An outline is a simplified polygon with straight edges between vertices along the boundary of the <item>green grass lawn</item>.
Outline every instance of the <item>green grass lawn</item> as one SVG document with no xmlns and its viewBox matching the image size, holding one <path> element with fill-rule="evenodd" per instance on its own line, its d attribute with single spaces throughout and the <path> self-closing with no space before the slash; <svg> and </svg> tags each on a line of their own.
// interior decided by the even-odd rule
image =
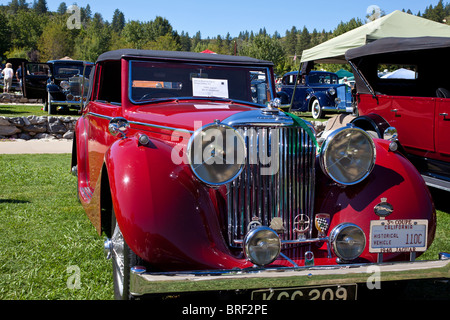
<svg viewBox="0 0 450 320">
<path fill-rule="evenodd" d="M 103 238 L 98 236 L 88 219 L 76 196 L 76 178 L 69 173 L 70 154 L 61 155 L 0 155 L 0 300 L 37 300 L 58 299 L 64 300 L 75 299 L 113 299 L 111 263 L 103 257 Z"/>
<path fill-rule="evenodd" d="M 0 300 L 42 300 L 53 299 L 57 300 L 84 299 L 108 300 L 113 298 L 111 262 L 103 257 L 103 237 L 98 236 L 77 199 L 76 192 L 76 178 L 69 173 L 70 154 L 61 155 L 0 155 Z M 436 237 L 429 251 L 420 257 L 421 260 L 436 260 L 438 252 L 445 251 L 450 252 L 450 211 L 446 201 L 447 193 L 433 190 L 437 209 L 438 227 Z"/>
<path fill-rule="evenodd" d="M 44 105 L 40 104 L 19 105 L 9 104 L 0 105 L 0 116 L 9 117 L 17 117 L 33 115 L 42 116 L 48 116 L 48 112 L 42 110 Z M 78 111 L 74 109 L 69 110 L 62 110 L 58 111 L 51 116 L 71 116 L 75 117 L 79 116 Z"/>
</svg>

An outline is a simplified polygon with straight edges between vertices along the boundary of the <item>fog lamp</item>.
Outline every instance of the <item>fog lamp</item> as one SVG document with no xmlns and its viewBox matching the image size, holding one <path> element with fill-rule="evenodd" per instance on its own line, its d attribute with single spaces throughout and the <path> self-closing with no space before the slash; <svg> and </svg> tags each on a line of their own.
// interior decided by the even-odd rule
<svg viewBox="0 0 450 320">
<path fill-rule="evenodd" d="M 334 253 L 340 258 L 345 261 L 349 261 L 355 259 L 361 255 L 365 248 L 366 242 L 365 234 L 361 228 L 354 224 L 348 223 L 344 223 L 335 227 L 331 232 L 330 236 L 330 240 Z"/>
<path fill-rule="evenodd" d="M 244 252 L 248 260 L 256 265 L 261 266 L 267 265 L 273 262 L 277 258 L 280 253 L 281 249 L 281 242 L 279 237 L 275 231 L 268 227 L 262 226 L 250 230 L 247 234 L 244 240 Z"/>
</svg>

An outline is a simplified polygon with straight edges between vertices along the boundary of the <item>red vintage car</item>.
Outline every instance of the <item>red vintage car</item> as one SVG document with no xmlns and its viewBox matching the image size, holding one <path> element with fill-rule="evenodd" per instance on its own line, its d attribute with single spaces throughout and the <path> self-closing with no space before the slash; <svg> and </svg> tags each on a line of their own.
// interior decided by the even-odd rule
<svg viewBox="0 0 450 320">
<path fill-rule="evenodd" d="M 358 110 L 361 116 L 353 122 L 366 130 L 374 130 L 381 138 L 383 127 L 395 126 L 398 131 L 398 139 L 407 157 L 416 167 L 423 176 L 426 182 L 430 186 L 445 190 L 450 192 L 450 79 L 448 75 L 450 71 L 450 37 L 418 37 L 416 38 L 386 38 L 378 40 L 364 46 L 347 51 L 346 58 L 353 67 L 356 82 Z"/>
<path fill-rule="evenodd" d="M 357 283 L 366 283 L 368 266 L 389 267 L 381 262 L 405 262 L 393 274 L 404 268 L 425 268 L 423 262 L 411 262 L 431 245 L 435 234 L 436 221 L 433 203 L 424 181 L 413 165 L 396 150 L 396 141 L 373 139 L 362 129 L 352 126 L 336 129 L 319 147 L 312 125 L 294 115 L 280 111 L 277 106 L 272 63 L 247 57 L 198 53 L 130 50 L 105 52 L 99 57 L 91 76 L 89 98 L 77 123 L 73 148 L 72 170 L 78 176 L 78 196 L 97 232 L 106 234 L 105 251 L 112 260 L 116 298 L 125 299 L 163 293 L 171 294 L 195 291 L 246 292 L 252 299 L 308 298 L 313 291 L 315 297 L 356 298 Z M 355 277 L 342 276 L 342 271 L 359 274 Z M 265 279 L 264 285 L 254 279 Z"/>
</svg>

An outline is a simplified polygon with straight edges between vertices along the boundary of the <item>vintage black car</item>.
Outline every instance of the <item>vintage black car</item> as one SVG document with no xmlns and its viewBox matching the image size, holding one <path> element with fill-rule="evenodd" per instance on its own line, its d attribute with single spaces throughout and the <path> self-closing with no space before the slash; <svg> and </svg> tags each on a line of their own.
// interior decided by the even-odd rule
<svg viewBox="0 0 450 320">
<path fill-rule="evenodd" d="M 335 73 L 322 71 L 311 71 L 306 74 L 302 74 L 300 78 L 297 71 L 285 73 L 282 79 L 282 83 L 276 95 L 280 98 L 283 106 L 291 104 L 291 111 L 311 111 L 312 115 L 315 119 L 322 118 L 326 112 L 353 112 L 352 101 L 351 88 L 345 84 L 340 84 L 338 76 Z M 297 86 L 295 86 L 297 77 L 302 80 L 298 81 Z"/>
<path fill-rule="evenodd" d="M 83 89 L 88 87 L 89 76 L 93 63 L 85 61 L 69 60 L 52 60 L 45 63 L 24 63 L 23 84 L 23 93 L 26 98 L 42 99 L 45 104 L 45 110 L 50 114 L 55 113 L 58 107 L 65 108 L 75 108 L 81 110 L 81 106 L 88 92 Z"/>
</svg>

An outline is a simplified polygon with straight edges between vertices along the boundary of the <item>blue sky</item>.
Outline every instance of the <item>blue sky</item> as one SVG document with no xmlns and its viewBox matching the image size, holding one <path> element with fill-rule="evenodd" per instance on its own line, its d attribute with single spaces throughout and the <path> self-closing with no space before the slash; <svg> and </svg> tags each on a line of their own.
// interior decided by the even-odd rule
<svg viewBox="0 0 450 320">
<path fill-rule="evenodd" d="M 311 33 L 315 27 L 318 31 L 332 31 L 341 21 L 346 22 L 353 18 L 359 18 L 364 21 L 368 7 L 372 5 L 378 6 L 387 14 L 396 10 L 409 9 L 416 15 L 419 11 L 423 13 L 426 7 L 438 4 L 439 0 L 310 0 L 251 0 L 228 0 L 224 1 L 210 0 L 148 0 L 64 0 L 68 6 L 75 3 L 79 6 L 84 7 L 89 4 L 93 13 L 100 12 L 105 20 L 111 21 L 115 9 L 119 9 L 124 13 L 126 21 L 131 20 L 148 21 L 152 20 L 157 16 L 161 16 L 167 19 L 177 32 L 186 31 L 191 37 L 200 30 L 202 38 L 224 36 L 229 32 L 232 37 L 238 36 L 240 31 L 252 31 L 256 32 L 265 27 L 268 33 L 272 34 L 277 30 L 283 37 L 286 30 L 290 30 L 294 26 L 301 30 L 305 25 Z M 55 12 L 62 0 L 47 0 L 48 9 Z M 6 1 L 0 1 L 0 4 L 8 4 L 11 0 Z M 444 0 L 444 5 L 450 1 Z M 28 0 L 29 4 L 34 0 Z"/>
</svg>

